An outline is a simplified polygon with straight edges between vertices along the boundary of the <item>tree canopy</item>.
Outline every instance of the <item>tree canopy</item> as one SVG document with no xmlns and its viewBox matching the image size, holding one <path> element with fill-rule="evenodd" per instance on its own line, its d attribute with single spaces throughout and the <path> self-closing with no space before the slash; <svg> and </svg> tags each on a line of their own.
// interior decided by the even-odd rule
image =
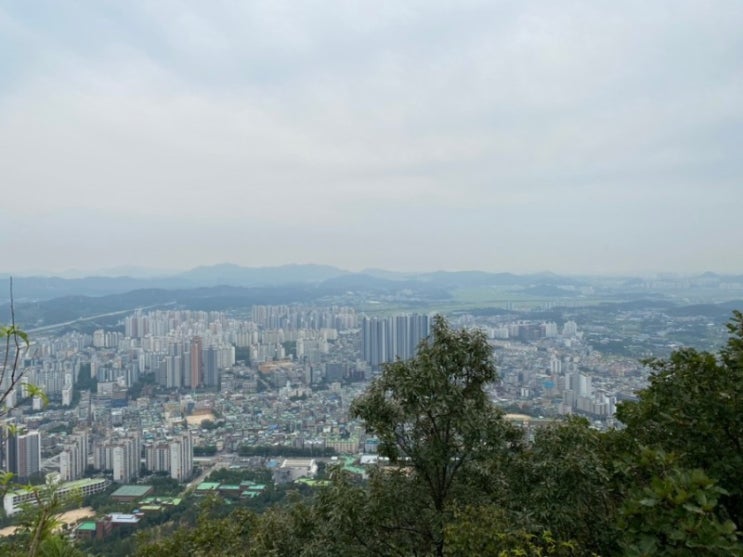
<svg viewBox="0 0 743 557">
<path fill-rule="evenodd" d="M 472 465 L 492 457 L 509 440 L 518 438 L 502 420 L 502 412 L 493 405 L 484 389 L 498 378 L 491 348 L 481 330 L 452 329 L 443 317 L 437 315 L 434 319 L 430 337 L 422 341 L 414 358 L 386 364 L 380 376 L 371 383 L 365 394 L 355 400 L 351 407 L 351 415 L 364 421 L 369 432 L 379 438 L 379 452 L 394 464 L 409 468 L 423 488 L 419 496 L 429 500 L 431 521 L 425 528 L 436 553 L 442 556 L 444 549 L 444 522 L 455 484 Z"/>
<path fill-rule="evenodd" d="M 619 405 L 617 416 L 626 426 L 625 434 L 640 445 L 654 447 L 678 456 L 679 464 L 689 469 L 702 469 L 727 492 L 719 497 L 724 511 L 738 526 L 743 518 L 743 314 L 736 310 L 728 326 L 731 336 L 719 355 L 686 348 L 676 351 L 666 360 L 651 360 L 647 362 L 653 371 L 647 388 L 638 393 L 638 402 L 626 402 Z"/>
</svg>

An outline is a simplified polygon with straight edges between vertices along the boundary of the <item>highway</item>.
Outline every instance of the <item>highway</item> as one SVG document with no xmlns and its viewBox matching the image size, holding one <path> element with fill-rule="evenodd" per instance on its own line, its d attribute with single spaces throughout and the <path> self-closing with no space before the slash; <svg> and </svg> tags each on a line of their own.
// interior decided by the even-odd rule
<svg viewBox="0 0 743 557">
<path fill-rule="evenodd" d="M 170 302 L 132 308 L 84 317 L 80 317 L 74 320 L 44 326 L 30 329 L 23 329 L 27 333 L 35 333 L 52 330 L 79 323 L 95 320 L 101 318 L 132 313 L 137 310 L 143 310 L 172 305 L 176 304 L 176 301 Z"/>
</svg>

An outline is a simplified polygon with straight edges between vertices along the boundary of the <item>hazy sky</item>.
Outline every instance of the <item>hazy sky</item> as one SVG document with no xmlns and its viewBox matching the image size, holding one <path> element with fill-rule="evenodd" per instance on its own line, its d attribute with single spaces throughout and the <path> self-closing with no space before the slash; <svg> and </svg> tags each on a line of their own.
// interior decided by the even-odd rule
<svg viewBox="0 0 743 557">
<path fill-rule="evenodd" d="M 543 1 L 331 1 L 0 1 L 0 271 L 96 269 L 127 265 L 177 269 L 227 261 L 254 266 L 307 262 L 334 264 L 346 268 L 381 267 L 400 270 L 467 269 L 577 273 L 675 271 L 743 272 L 743 1 Z"/>
</svg>

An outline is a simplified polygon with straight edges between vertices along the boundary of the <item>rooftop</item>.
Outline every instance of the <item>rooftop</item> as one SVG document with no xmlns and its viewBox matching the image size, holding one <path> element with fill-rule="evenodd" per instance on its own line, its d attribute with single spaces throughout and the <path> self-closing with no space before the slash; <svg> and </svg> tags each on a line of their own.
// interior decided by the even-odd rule
<svg viewBox="0 0 743 557">
<path fill-rule="evenodd" d="M 196 490 L 198 491 L 202 491 L 215 490 L 219 488 L 220 484 L 215 482 L 203 482 L 197 486 Z"/>
<path fill-rule="evenodd" d="M 103 478 L 86 478 L 67 482 L 62 484 L 62 487 L 69 489 L 84 488 L 82 487 L 101 484 L 99 483 L 107 481 Z"/>
<path fill-rule="evenodd" d="M 143 499 L 139 502 L 143 505 L 171 505 L 175 506 L 179 505 L 182 499 L 178 497 L 158 496 L 151 496 Z"/>
<path fill-rule="evenodd" d="M 78 489 L 82 489 L 86 487 L 99 485 L 108 481 L 103 478 L 85 478 L 78 480 L 72 481 L 59 484 L 58 490 L 62 492 L 67 492 Z M 30 493 L 33 491 L 28 487 L 21 487 L 21 488 L 8 492 L 9 494 L 20 495 Z"/>
<path fill-rule="evenodd" d="M 114 492 L 110 497 L 143 497 L 152 491 L 152 486 L 146 485 L 123 485 Z"/>
<path fill-rule="evenodd" d="M 133 514 L 116 513 L 112 513 L 108 515 L 113 523 L 122 524 L 135 524 L 139 522 L 139 517 Z"/>
</svg>

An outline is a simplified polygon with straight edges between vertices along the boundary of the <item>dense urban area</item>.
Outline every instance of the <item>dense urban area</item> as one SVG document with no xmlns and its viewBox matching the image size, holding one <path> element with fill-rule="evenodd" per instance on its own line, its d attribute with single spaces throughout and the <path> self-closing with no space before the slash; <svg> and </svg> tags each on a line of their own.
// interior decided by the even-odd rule
<svg viewBox="0 0 743 557">
<path fill-rule="evenodd" d="M 17 485 L 30 483 L 66 496 L 63 513 L 66 534 L 91 552 L 125 554 L 133 550 L 131 533 L 170 521 L 182 513 L 194 513 L 206 499 L 261 510 L 297 491 L 310 492 L 328 484 L 328 470 L 336 466 L 359 478 L 368 478 L 370 468 L 379 465 L 378 438 L 348 412 L 352 403 L 389 362 L 414 358 L 419 343 L 429 336 L 435 310 L 420 302 L 420 295 L 403 288 L 381 295 L 358 288 L 321 301 L 250 306 L 206 311 L 168 303 L 156 308 L 118 312 L 102 326 L 95 320 L 59 326 L 37 324 L 19 358 L 20 383 L 7 392 L 3 462 L 17 486 L 4 492 L 4 536 L 13 535 L 27 506 L 37 503 L 38 492 Z M 452 328 L 483 331 L 496 363 L 499 379 L 485 386 L 489 399 L 506 412 L 504 418 L 533 438 L 536 429 L 572 415 L 585 417 L 597 431 L 616 428 L 616 405 L 647 385 L 648 370 L 644 358 L 667 356 L 682 345 L 714 350 L 724 343 L 728 310 L 718 302 L 739 291 L 741 284 L 706 280 L 648 282 L 638 287 L 656 295 L 638 297 L 635 285 L 619 301 L 602 302 L 596 286 L 563 289 L 570 297 L 514 296 L 502 303 L 448 305 L 445 316 Z M 702 301 L 657 294 L 701 286 Z M 416 311 L 401 311 L 405 301 L 417 303 Z"/>
</svg>

